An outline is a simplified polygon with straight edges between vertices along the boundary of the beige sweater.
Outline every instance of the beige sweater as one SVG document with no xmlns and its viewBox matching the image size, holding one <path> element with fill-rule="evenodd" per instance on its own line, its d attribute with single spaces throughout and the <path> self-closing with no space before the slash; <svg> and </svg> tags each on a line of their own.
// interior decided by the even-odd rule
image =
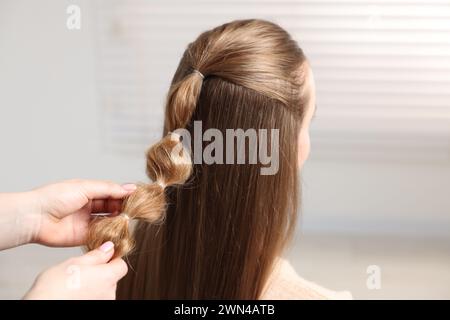
<svg viewBox="0 0 450 320">
<path fill-rule="evenodd" d="M 323 288 L 311 282 L 305 280 L 298 275 L 292 266 L 287 260 L 280 258 L 276 264 L 274 270 L 267 283 L 266 287 L 263 292 L 261 299 L 266 300 L 286 300 L 319 299 L 332 299 L 343 300 L 352 299 L 352 295 L 348 291 L 336 292 Z"/>
</svg>

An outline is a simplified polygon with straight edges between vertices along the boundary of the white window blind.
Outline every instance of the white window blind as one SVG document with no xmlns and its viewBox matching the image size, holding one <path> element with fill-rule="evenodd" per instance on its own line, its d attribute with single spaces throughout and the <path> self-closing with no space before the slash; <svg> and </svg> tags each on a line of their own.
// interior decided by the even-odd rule
<svg viewBox="0 0 450 320">
<path fill-rule="evenodd" d="M 155 1 L 108 1 L 96 2 L 98 79 L 105 145 L 109 150 L 141 154 L 148 145 L 157 140 L 161 133 L 165 96 L 172 76 L 187 44 L 192 41 L 204 30 L 235 19 L 262 18 L 276 22 L 288 30 L 299 43 L 310 60 L 316 79 L 318 113 L 312 130 L 313 154 L 319 158 L 337 158 L 358 157 L 380 159 L 412 159 L 450 162 L 450 0 L 341 0 L 304 0 L 266 1 L 262 0 L 220 1 Z"/>
</svg>

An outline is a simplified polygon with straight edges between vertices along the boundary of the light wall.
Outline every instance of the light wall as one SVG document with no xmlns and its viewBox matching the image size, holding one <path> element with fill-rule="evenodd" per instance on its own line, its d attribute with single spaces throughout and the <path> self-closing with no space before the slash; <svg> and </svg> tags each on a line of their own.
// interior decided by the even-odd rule
<svg viewBox="0 0 450 320">
<path fill-rule="evenodd" d="M 34 1 L 0 1 L 0 104 L 0 142 L 2 146 L 2 165 L 0 169 L 0 192 L 26 190 L 53 181 L 76 177 L 107 179 L 122 181 L 132 181 L 144 178 L 142 158 L 117 155 L 112 156 L 104 152 L 101 140 L 99 109 L 97 102 L 93 37 L 90 19 L 92 10 L 83 10 L 83 28 L 79 31 L 71 32 L 66 29 L 65 22 L 67 16 L 65 12 L 67 6 L 72 1 Z M 91 8 L 90 1 L 79 1 L 83 8 Z"/>
</svg>

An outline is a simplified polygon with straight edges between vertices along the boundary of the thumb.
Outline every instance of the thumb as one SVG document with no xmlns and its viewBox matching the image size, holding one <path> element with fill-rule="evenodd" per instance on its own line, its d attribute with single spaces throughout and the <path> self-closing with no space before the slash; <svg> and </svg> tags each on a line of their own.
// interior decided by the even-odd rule
<svg viewBox="0 0 450 320">
<path fill-rule="evenodd" d="M 80 260 L 82 263 L 95 265 L 100 264 L 105 264 L 109 262 L 112 257 L 114 253 L 114 246 L 113 242 L 109 241 L 103 243 L 100 247 L 91 251 L 80 257 Z"/>
</svg>

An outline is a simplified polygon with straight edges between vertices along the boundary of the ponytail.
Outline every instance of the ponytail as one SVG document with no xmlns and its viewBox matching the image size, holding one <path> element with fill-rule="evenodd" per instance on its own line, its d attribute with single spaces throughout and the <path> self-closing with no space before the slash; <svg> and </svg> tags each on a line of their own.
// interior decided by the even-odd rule
<svg viewBox="0 0 450 320">
<path fill-rule="evenodd" d="M 90 223 L 88 232 L 87 247 L 90 250 L 96 248 L 106 241 L 112 241 L 115 245 L 115 255 L 120 257 L 128 254 L 134 247 L 134 240 L 130 230 L 130 219 L 136 219 L 145 221 L 149 223 L 157 223 L 163 220 L 166 207 L 165 187 L 182 184 L 190 177 L 192 165 L 189 153 L 184 149 L 179 135 L 173 133 L 169 133 L 160 141 L 151 147 L 147 153 L 147 174 L 154 182 L 150 184 L 142 184 L 138 185 L 137 190 L 126 199 L 123 204 L 122 211 L 119 215 L 112 217 L 105 216 L 94 218 Z"/>
<path fill-rule="evenodd" d="M 195 69 L 180 81 L 172 85 L 168 94 L 166 112 L 166 120 L 165 127 L 170 131 L 181 128 L 185 128 L 194 113 L 200 94 L 203 82 L 204 76 L 200 71 Z"/>
<path fill-rule="evenodd" d="M 164 190 L 166 186 L 179 185 L 184 183 L 190 176 L 192 169 L 192 162 L 189 154 L 180 140 L 180 136 L 174 133 L 169 133 L 162 140 L 151 147 L 147 153 L 147 175 L 155 183 L 149 184 L 140 184 L 135 192 L 125 199 L 122 209 L 122 213 L 113 217 L 104 216 L 95 218 L 90 223 L 88 232 L 87 247 L 90 251 L 106 241 L 112 241 L 115 245 L 115 256 L 125 256 L 133 250 L 135 242 L 130 230 L 130 220 L 135 219 L 145 221 L 149 223 L 157 223 L 163 220 L 166 208 L 166 200 Z M 204 76 L 199 71 L 195 70 L 179 82 L 172 85 L 167 98 L 167 109 L 172 116 L 166 119 L 166 127 L 173 131 L 178 128 L 185 128 L 195 109 L 199 97 Z"/>
</svg>

